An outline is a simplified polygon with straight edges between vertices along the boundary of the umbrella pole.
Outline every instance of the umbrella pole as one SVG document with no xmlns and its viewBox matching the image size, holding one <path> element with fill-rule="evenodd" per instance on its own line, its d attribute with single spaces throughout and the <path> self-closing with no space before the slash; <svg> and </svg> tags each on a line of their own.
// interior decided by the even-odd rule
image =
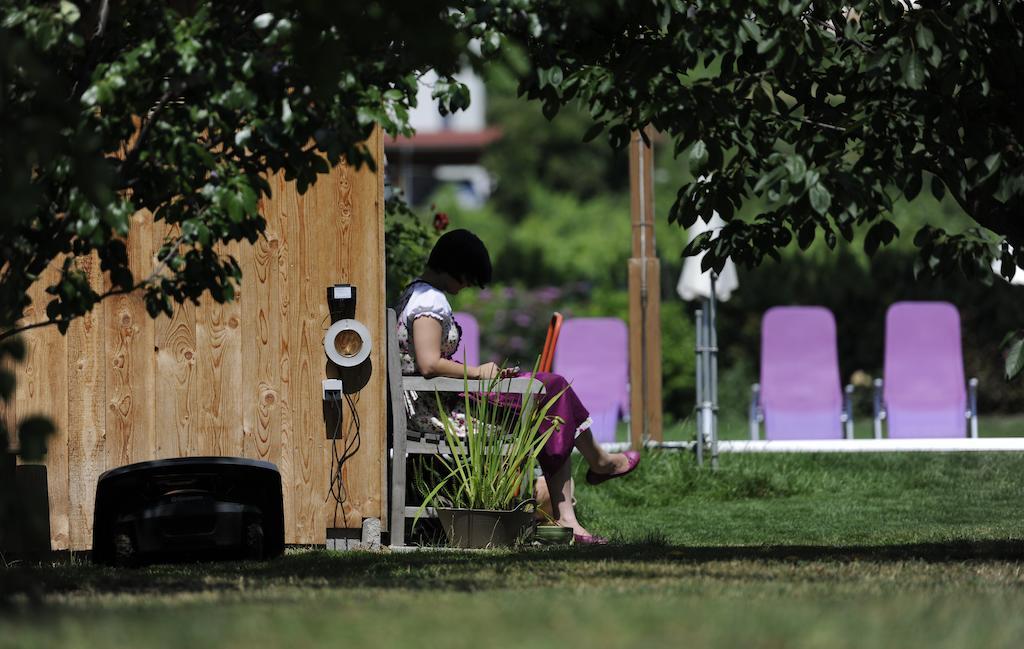
<svg viewBox="0 0 1024 649">
<path fill-rule="evenodd" d="M 711 437 L 711 465 L 713 471 L 718 469 L 718 390 L 717 386 L 718 376 L 718 359 L 716 309 L 716 289 L 715 285 L 718 274 L 712 271 L 711 276 L 711 293 L 709 301 L 708 328 L 708 350 L 710 395 Z"/>
<path fill-rule="evenodd" d="M 704 401 L 704 347 L 703 342 L 704 320 L 702 309 L 696 309 L 695 323 L 696 389 L 695 409 L 696 419 L 696 443 L 695 448 L 697 465 L 701 467 L 703 463 Z"/>
<path fill-rule="evenodd" d="M 699 391 L 697 401 L 698 419 L 697 417 L 699 465 L 703 463 L 703 455 L 707 450 L 711 450 L 715 434 L 714 429 L 715 369 L 712 361 L 713 341 L 711 318 L 713 308 L 709 301 L 698 313 L 698 325 L 697 329 L 698 345 L 697 382 Z"/>
</svg>

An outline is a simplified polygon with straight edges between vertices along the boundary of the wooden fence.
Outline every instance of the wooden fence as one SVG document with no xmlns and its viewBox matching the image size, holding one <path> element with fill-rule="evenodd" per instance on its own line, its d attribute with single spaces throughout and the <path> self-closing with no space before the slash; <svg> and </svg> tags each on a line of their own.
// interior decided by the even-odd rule
<svg viewBox="0 0 1024 649">
<path fill-rule="evenodd" d="M 178 305 L 172 317 L 149 318 L 139 294 L 111 298 L 72 324 L 64 337 L 52 326 L 24 333 L 28 357 L 17 367 L 17 399 L 3 414 L 9 423 L 28 414 L 46 414 L 59 430 L 49 441 L 47 461 L 52 549 L 89 549 L 96 481 L 103 471 L 134 462 L 182 456 L 226 455 L 263 459 L 278 465 L 283 479 L 287 543 L 324 543 L 326 528 L 359 528 L 364 517 L 383 518 L 386 496 L 386 434 L 384 336 L 383 176 L 340 165 L 301 196 L 280 176 L 269 178 L 274 194 L 260 205 L 268 224 L 265 235 L 255 244 L 231 244 L 225 251 L 238 259 L 244 274 L 239 296 L 223 306 L 205 297 L 199 305 Z M 321 340 L 331 322 L 325 299 L 327 285 L 346 282 L 358 287 L 357 319 L 365 323 L 374 339 L 369 381 L 355 397 L 362 424 L 358 437 L 346 420 L 339 446 L 357 450 L 343 463 L 343 503 L 328 497 L 333 451 L 328 435 L 335 428 L 322 404 L 321 381 L 329 371 Z M 127 243 L 133 274 L 143 278 L 154 268 L 154 256 L 169 231 L 144 211 L 134 215 Z M 26 324 L 43 319 L 47 296 L 43 290 L 59 272 L 55 266 L 32 288 L 32 304 L 23 315 Z M 80 259 L 98 291 L 105 282 L 95 259 Z M 369 142 L 377 160 L 384 160 L 379 133 Z"/>
</svg>

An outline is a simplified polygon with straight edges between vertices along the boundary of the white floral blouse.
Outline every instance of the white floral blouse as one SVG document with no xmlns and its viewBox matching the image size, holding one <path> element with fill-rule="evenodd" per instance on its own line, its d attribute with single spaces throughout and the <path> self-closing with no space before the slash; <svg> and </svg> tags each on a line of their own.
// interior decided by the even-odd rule
<svg viewBox="0 0 1024 649">
<path fill-rule="evenodd" d="M 461 340 L 461 329 L 455 319 L 450 305 L 444 293 L 425 281 L 418 279 L 410 284 L 401 295 L 397 308 L 398 316 L 397 335 L 402 375 L 417 375 L 421 373 L 416 365 L 413 338 L 413 322 L 420 317 L 429 317 L 438 321 L 442 328 L 441 357 L 451 360 Z M 405 394 L 410 432 L 443 436 L 444 427 L 434 394 L 421 394 L 411 391 Z M 449 393 L 441 395 L 442 406 L 454 422 L 457 434 L 465 434 L 464 401 L 456 394 Z"/>
</svg>

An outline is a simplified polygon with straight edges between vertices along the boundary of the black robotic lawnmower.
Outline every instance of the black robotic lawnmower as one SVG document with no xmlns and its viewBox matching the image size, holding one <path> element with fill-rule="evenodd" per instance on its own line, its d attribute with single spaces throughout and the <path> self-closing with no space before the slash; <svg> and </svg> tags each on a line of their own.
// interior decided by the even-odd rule
<svg viewBox="0 0 1024 649">
<path fill-rule="evenodd" d="M 95 505 L 92 558 L 95 562 L 113 565 L 130 565 L 149 562 L 214 559 L 262 559 L 282 555 L 284 547 L 284 526 L 281 478 L 276 466 L 268 462 L 229 457 L 197 457 L 149 461 L 125 466 L 102 473 L 98 481 Z"/>
</svg>

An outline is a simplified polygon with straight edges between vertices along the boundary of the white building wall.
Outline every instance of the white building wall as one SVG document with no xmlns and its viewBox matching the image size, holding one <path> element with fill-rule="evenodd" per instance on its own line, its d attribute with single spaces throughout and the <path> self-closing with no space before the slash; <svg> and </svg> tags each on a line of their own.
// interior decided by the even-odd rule
<svg viewBox="0 0 1024 649">
<path fill-rule="evenodd" d="M 485 90 L 483 80 L 467 67 L 455 77 L 469 87 L 471 98 L 469 109 L 442 117 L 438 110 L 438 102 L 430 96 L 438 77 L 433 71 L 426 73 L 420 80 L 417 95 L 417 107 L 410 112 L 410 123 L 418 133 L 428 133 L 448 130 L 470 132 L 483 130 L 486 126 L 485 115 Z"/>
</svg>

